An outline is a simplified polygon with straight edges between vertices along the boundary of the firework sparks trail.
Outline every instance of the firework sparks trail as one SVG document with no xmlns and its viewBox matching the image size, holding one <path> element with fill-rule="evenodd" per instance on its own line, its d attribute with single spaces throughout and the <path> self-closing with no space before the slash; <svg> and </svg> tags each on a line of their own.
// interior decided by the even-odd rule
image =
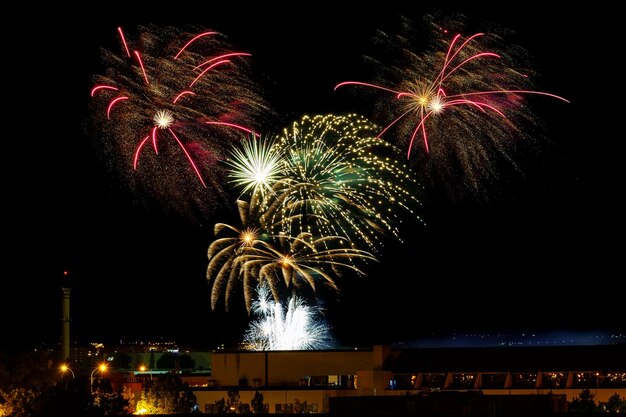
<svg viewBox="0 0 626 417">
<path fill-rule="evenodd" d="M 535 89 L 532 82 L 534 73 L 528 63 L 527 52 L 521 47 L 505 40 L 507 30 L 502 30 L 503 36 L 480 32 L 468 37 L 452 34 L 463 33 L 465 24 L 462 20 L 446 19 L 444 23 L 437 22 L 433 16 L 426 16 L 425 20 L 429 25 L 427 31 L 422 31 L 408 19 L 401 17 L 401 29 L 396 35 L 381 31 L 377 33 L 374 53 L 364 58 L 376 74 L 372 82 L 345 81 L 335 85 L 335 90 L 341 90 L 351 86 L 361 93 L 373 93 L 370 97 L 376 97 L 374 118 L 383 128 L 377 132 L 378 137 L 394 137 L 398 144 L 406 145 L 406 156 L 425 185 L 429 184 L 443 188 L 454 200 L 463 195 L 472 199 L 489 199 L 504 183 L 504 172 L 514 175 L 523 175 L 523 169 L 515 157 L 522 152 L 536 152 L 549 143 L 543 136 L 542 124 L 529 105 L 532 96 L 567 102 L 564 97 Z M 420 52 L 414 52 L 416 45 L 424 44 L 424 38 L 429 45 Z M 421 147 L 422 152 L 413 152 Z"/>
<path fill-rule="evenodd" d="M 457 92 L 453 94 L 447 94 L 446 91 L 454 91 L 454 85 L 449 89 L 445 82 L 458 72 L 465 72 L 467 66 L 473 61 L 487 59 L 499 59 L 501 55 L 491 52 L 472 52 L 455 66 L 455 58 L 463 56 L 462 52 L 476 39 L 486 34 L 478 33 L 471 36 L 458 46 L 456 46 L 462 35 L 456 35 L 450 43 L 438 75 L 431 81 L 418 81 L 410 85 L 407 91 L 396 90 L 370 83 L 355 81 L 345 81 L 336 85 L 335 90 L 343 86 L 363 86 L 377 89 L 394 94 L 396 99 L 406 101 L 404 106 L 407 110 L 385 127 L 378 136 L 381 136 L 394 125 L 409 114 L 417 114 L 416 121 L 408 146 L 407 157 L 409 159 L 416 135 L 421 134 L 426 152 L 429 153 L 429 144 L 426 123 L 429 118 L 440 114 L 457 106 L 466 106 L 482 112 L 491 111 L 504 119 L 508 119 L 505 114 L 492 100 L 495 95 L 513 96 L 522 95 L 542 95 L 570 103 L 567 99 L 551 93 L 531 90 L 499 89 L 480 91 Z"/>
<path fill-rule="evenodd" d="M 131 183 L 167 201 L 177 201 L 176 197 L 191 198 L 199 206 L 205 206 L 201 199 L 218 199 L 223 192 L 223 168 L 216 162 L 225 158 L 232 143 L 241 139 L 245 131 L 255 133 L 254 120 L 268 108 L 248 76 L 246 59 L 251 54 L 231 50 L 220 33 L 209 31 L 202 31 L 196 35 L 174 28 L 140 27 L 138 38 L 127 37 L 121 27 L 117 29 L 122 54 L 104 50 L 103 59 L 106 69 L 104 74 L 95 76 L 95 86 L 91 89 L 93 123 L 106 155 L 124 176 L 130 166 L 135 173 Z M 188 178 L 191 173 L 203 190 L 211 187 L 211 192 L 201 192 Z"/>
</svg>

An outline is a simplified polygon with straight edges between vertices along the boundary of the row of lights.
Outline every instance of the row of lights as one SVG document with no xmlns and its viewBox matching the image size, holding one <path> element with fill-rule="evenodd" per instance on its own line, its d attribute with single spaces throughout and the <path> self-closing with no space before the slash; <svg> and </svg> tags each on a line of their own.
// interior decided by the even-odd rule
<svg viewBox="0 0 626 417">
<path fill-rule="evenodd" d="M 108 367 L 105 363 L 103 363 L 99 365 L 94 369 L 93 369 L 90 375 L 90 390 L 93 391 L 93 376 L 96 371 L 100 371 L 101 375 L 105 373 L 106 372 Z M 75 377 L 75 375 L 72 369 L 66 364 L 62 364 L 59 369 L 64 374 L 69 372 L 72 376 L 73 380 Z"/>
<path fill-rule="evenodd" d="M 101 375 L 108 370 L 107 364 L 103 363 L 96 368 L 91 372 L 90 377 L 90 387 L 93 388 L 93 375 L 95 371 L 100 371 Z M 69 372 L 71 374 L 73 379 L 76 377 L 72 369 L 66 364 L 61 364 L 59 368 L 61 373 L 65 374 Z M 143 365 L 139 367 L 139 372 L 144 372 L 148 369 Z M 150 379 L 152 379 L 152 373 L 150 373 Z"/>
</svg>

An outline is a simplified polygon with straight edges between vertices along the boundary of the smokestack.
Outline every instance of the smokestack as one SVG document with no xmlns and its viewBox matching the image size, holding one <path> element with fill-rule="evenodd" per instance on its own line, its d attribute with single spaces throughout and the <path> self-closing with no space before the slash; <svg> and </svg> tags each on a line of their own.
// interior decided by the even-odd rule
<svg viewBox="0 0 626 417">
<path fill-rule="evenodd" d="M 61 361 L 68 361 L 70 358 L 70 293 L 71 289 L 67 283 L 64 283 L 62 289 L 62 316 L 61 320 L 62 324 L 61 333 Z M 64 276 L 67 277 L 68 273 L 67 271 L 64 271 Z"/>
</svg>

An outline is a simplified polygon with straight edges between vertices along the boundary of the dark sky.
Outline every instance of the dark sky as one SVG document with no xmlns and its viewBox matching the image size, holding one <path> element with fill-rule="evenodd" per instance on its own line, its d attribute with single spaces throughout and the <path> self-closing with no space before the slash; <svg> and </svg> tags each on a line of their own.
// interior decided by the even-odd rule
<svg viewBox="0 0 626 417">
<path fill-rule="evenodd" d="M 208 289 L 205 278 L 207 247 L 213 239 L 212 226 L 222 218 L 212 218 L 200 225 L 150 207 L 138 205 L 105 171 L 81 125 L 86 117 L 90 76 L 99 70 L 99 47 L 113 45 L 117 25 L 131 30 L 142 23 L 197 24 L 226 33 L 234 45 L 252 53 L 261 78 L 272 86 L 272 104 L 287 121 L 305 114 L 353 111 L 331 91 L 337 82 L 358 78 L 374 30 L 392 24 L 400 13 L 418 22 L 423 14 L 437 10 L 424 7 L 316 7 L 299 11 L 235 5 L 179 7 L 176 1 L 170 10 L 131 10 L 109 6 L 100 10 L 66 10 L 53 8 L 15 15 L 25 28 L 9 42 L 6 83 L 10 123 L 5 126 L 5 245 L 5 292 L 2 346 L 59 341 L 60 320 L 60 281 L 65 268 L 70 271 L 74 287 L 72 298 L 72 335 L 80 340 L 112 341 L 159 337 L 211 346 L 238 340 L 246 317 L 210 311 Z M 481 331 L 624 329 L 623 292 L 617 290 L 623 245 L 611 243 L 623 239 L 622 205 L 616 200 L 623 187 L 613 144 L 621 139 L 610 111 L 601 101 L 610 75 L 599 62 L 610 60 L 601 48 L 608 25 L 603 17 L 611 13 L 586 10 L 548 11 L 530 3 L 517 3 L 503 11 L 474 5 L 457 8 L 450 5 L 438 10 L 464 12 L 477 26 L 491 21 L 518 32 L 520 44 L 529 51 L 540 77 L 539 88 L 568 97 L 572 104 L 543 105 L 537 111 L 554 146 L 524 162 L 527 178 L 509 182 L 489 203 L 454 201 L 433 192 L 424 211 L 427 227 L 408 227 L 405 244 L 391 242 L 369 277 L 345 286 L 340 302 L 328 302 L 328 316 L 341 345 L 404 341 L 435 333 Z"/>
</svg>

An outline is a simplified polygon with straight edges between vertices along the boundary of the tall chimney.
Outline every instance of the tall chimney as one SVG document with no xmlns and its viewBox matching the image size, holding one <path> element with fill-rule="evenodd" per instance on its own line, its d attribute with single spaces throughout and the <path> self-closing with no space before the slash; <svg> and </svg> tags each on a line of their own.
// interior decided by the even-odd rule
<svg viewBox="0 0 626 417">
<path fill-rule="evenodd" d="M 70 293 L 71 289 L 67 283 L 64 283 L 62 289 L 62 316 L 61 320 L 62 324 L 61 333 L 61 361 L 68 361 L 70 358 Z M 64 275 L 67 276 L 68 272 L 64 270 Z"/>
</svg>

